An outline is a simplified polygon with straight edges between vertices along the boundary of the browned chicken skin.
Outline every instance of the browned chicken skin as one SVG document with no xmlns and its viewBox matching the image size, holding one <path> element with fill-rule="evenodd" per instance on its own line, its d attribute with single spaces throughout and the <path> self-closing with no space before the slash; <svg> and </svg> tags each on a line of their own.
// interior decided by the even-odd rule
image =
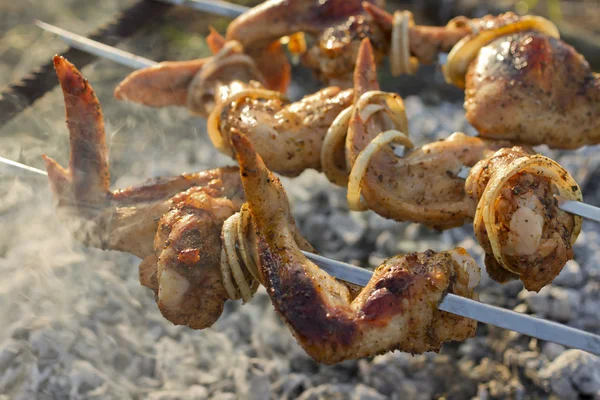
<svg viewBox="0 0 600 400">
<path fill-rule="evenodd" d="M 600 77 L 592 73 L 587 62 L 574 48 L 561 41 L 537 32 L 520 32 L 497 39 L 480 50 L 479 54 L 469 67 L 466 78 L 465 105 L 467 119 L 485 137 L 514 140 L 534 145 L 546 144 L 553 148 L 573 149 L 585 145 L 600 143 Z"/>
<path fill-rule="evenodd" d="M 244 194 L 240 185 L 240 176 L 249 195 L 253 230 L 246 231 L 251 257 L 259 261 L 259 280 L 265 284 L 274 304 L 307 352 L 318 361 L 334 363 L 351 358 L 358 358 L 396 349 L 417 353 L 439 350 L 444 341 L 468 339 L 474 335 L 477 322 L 437 310 L 437 306 L 447 292 L 475 299 L 474 287 L 479 283 L 479 268 L 462 248 L 437 254 L 431 251 L 392 258 L 378 268 L 368 286 L 352 301 L 350 288 L 320 270 L 300 253 L 300 249 L 313 250 L 296 230 L 285 194 L 278 179 L 270 173 L 247 139 L 235 132 L 233 140 L 243 169 L 227 168 L 169 178 L 160 178 L 141 185 L 111 192 L 102 113 L 92 88 L 76 69 L 58 55 L 54 60 L 65 98 L 71 146 L 71 158 L 68 169 L 64 169 L 49 157 L 45 157 L 51 185 L 59 214 L 83 223 L 74 228 L 86 245 L 129 252 L 143 258 L 140 267 L 140 282 L 154 291 L 162 314 L 175 324 L 184 324 L 196 329 L 208 328 L 218 319 L 229 296 L 225 287 L 221 269 L 222 226 L 241 205 Z"/>
<path fill-rule="evenodd" d="M 466 86 L 465 101 L 467 119 L 485 137 L 517 141 L 533 145 L 546 144 L 553 148 L 569 149 L 600 142 L 600 77 L 592 72 L 586 60 L 570 46 L 558 39 L 556 28 L 546 20 L 517 16 L 514 12 L 474 19 L 456 17 L 444 27 L 411 26 L 407 29 L 410 55 L 422 63 L 430 63 L 436 60 L 438 54 L 461 46 L 467 39 L 487 36 L 490 40 L 482 40 L 479 53 L 473 59 L 467 58 L 458 63 L 466 63 L 462 76 L 455 76 L 448 79 L 462 88 Z M 303 31 L 315 36 L 315 44 L 303 55 L 303 60 L 322 81 L 349 88 L 360 41 L 369 37 L 374 49 L 374 56 L 377 63 L 386 55 L 392 56 L 394 17 L 378 6 L 367 2 L 363 3 L 364 13 L 356 7 L 346 6 L 347 13 L 334 12 L 331 6 L 336 1 L 300 0 L 278 1 L 266 1 L 259 7 L 235 20 L 228 29 L 228 38 L 239 40 L 249 47 L 254 43 Z M 277 29 L 265 29 L 273 24 Z M 452 51 L 448 63 L 452 62 Z"/>
<path fill-rule="evenodd" d="M 479 268 L 462 248 L 440 253 L 430 251 L 399 256 L 388 259 L 377 269 L 367 286 L 353 299 L 347 285 L 322 271 L 300 252 L 294 221 L 291 216 L 286 195 L 278 178 L 270 172 L 244 136 L 234 133 L 232 138 L 240 164 L 242 179 L 257 235 L 256 253 L 259 260 L 259 273 L 275 308 L 306 352 L 317 361 L 330 364 L 345 360 L 369 356 L 397 349 L 413 353 L 439 350 L 443 342 L 454 340 L 464 340 L 474 335 L 477 322 L 438 310 L 437 306 L 447 292 L 470 298 L 476 298 L 473 288 L 479 283 Z"/>
<path fill-rule="evenodd" d="M 212 140 L 222 152 L 231 153 L 228 136 L 232 127 L 244 131 L 258 149 L 270 168 L 284 175 L 296 176 L 308 168 L 320 169 L 320 151 L 324 137 L 330 125 L 340 112 L 352 104 L 354 91 L 330 86 L 291 104 L 282 93 L 265 90 L 262 74 L 251 59 L 242 52 L 242 47 L 236 42 L 216 41 L 218 37 L 214 32 L 210 39 L 213 49 L 219 51 L 215 56 L 197 63 L 203 66 L 190 78 L 188 62 L 182 63 L 181 71 L 173 67 L 173 63 L 143 69 L 135 72 L 125 79 L 115 90 L 116 97 L 146 104 L 160 106 L 165 105 L 165 100 L 154 100 L 164 93 L 166 98 L 178 98 L 172 105 L 182 105 L 180 91 L 187 91 L 186 104 L 189 110 L 206 117 L 214 112 L 215 126 L 209 125 Z M 167 75 L 172 75 L 172 82 L 179 82 L 174 90 L 168 79 L 162 79 Z M 231 96 L 243 95 L 234 101 Z"/>
<path fill-rule="evenodd" d="M 360 42 L 365 38 L 369 38 L 373 45 L 378 62 L 389 52 L 393 19 L 391 15 L 383 10 L 384 1 L 340 0 L 270 0 L 263 3 L 237 18 L 229 25 L 227 32 L 227 39 L 240 41 L 247 49 L 301 31 L 313 37 L 315 43 L 303 56 L 303 62 L 315 71 L 316 75 L 325 83 L 345 87 L 351 87 L 354 68 Z M 459 40 L 470 32 L 469 28 L 458 19 L 445 27 L 411 26 L 409 30 L 410 52 L 423 63 L 435 62 L 440 51 L 447 51 Z"/>
<path fill-rule="evenodd" d="M 362 193 L 369 208 L 383 216 L 397 220 L 411 220 L 438 228 L 448 228 L 461 225 L 473 218 L 476 204 L 465 192 L 464 180 L 456 175 L 463 166 L 471 166 L 500 148 L 509 145 L 509 142 L 483 140 L 459 133 L 455 133 L 445 140 L 431 143 L 408 153 L 399 158 L 388 145 L 376 153 L 372 158 L 362 183 Z M 348 164 L 353 165 L 361 152 L 383 129 L 380 119 L 374 118 L 364 121 L 360 112 L 355 112 L 350 123 L 350 127 L 346 141 L 346 155 Z M 374 61 L 369 42 L 365 40 L 362 44 L 355 74 L 356 97 L 370 91 L 379 89 Z"/>
<path fill-rule="evenodd" d="M 140 185 L 114 191 L 109 190 L 110 177 L 102 111 L 92 88 L 75 67 L 61 57 L 55 56 L 54 63 L 64 94 L 71 147 L 70 165 L 66 170 L 49 157 L 44 156 L 53 194 L 57 204 L 57 211 L 69 228 L 80 241 L 89 246 L 131 253 L 143 259 L 140 265 L 140 282 L 155 291 L 158 305 L 164 316 L 175 324 L 184 324 L 194 328 L 202 328 L 212 325 L 220 315 L 227 297 L 220 279 L 220 228 L 224 220 L 239 209 L 244 199 L 238 168 L 232 167 L 216 169 L 199 173 L 154 179 Z"/>
<path fill-rule="evenodd" d="M 523 281 L 526 289 L 538 291 L 553 280 L 560 272 L 567 261 L 573 258 L 572 246 L 581 230 L 581 217 L 570 214 L 558 208 L 554 195 L 559 195 L 574 200 L 581 200 L 581 193 L 578 186 L 565 170 L 551 160 L 540 155 L 532 156 L 520 146 L 500 150 L 490 157 L 479 162 L 472 170 L 466 182 L 467 192 L 479 203 L 474 221 L 474 227 L 477 239 L 486 252 L 485 263 L 490 276 L 501 283 L 517 278 Z"/>
<path fill-rule="evenodd" d="M 507 149 L 509 142 L 491 141 L 455 133 L 447 139 L 429 144 L 398 157 L 390 146 L 384 146 L 371 156 L 361 186 L 366 205 L 381 215 L 398 220 L 416 221 L 442 229 L 460 225 L 474 218 L 477 239 L 486 251 L 486 264 L 492 278 L 502 282 L 517 278 L 521 279 L 529 290 L 539 290 L 558 275 L 567 261 L 573 258 L 572 246 L 580 232 L 581 218 L 559 210 L 553 195 L 558 194 L 572 200 L 581 200 L 581 192 L 572 177 L 555 162 L 541 155 L 532 155 L 531 149 L 517 148 Z M 385 121 L 372 114 L 366 117 L 357 105 L 351 118 L 345 147 L 347 164 L 353 166 L 385 129 Z M 366 39 L 361 46 L 355 76 L 355 94 L 362 97 L 370 90 L 378 90 L 374 62 L 369 43 Z M 462 166 L 473 167 L 466 183 L 457 175 Z M 375 105 L 385 106 L 382 101 Z"/>
</svg>

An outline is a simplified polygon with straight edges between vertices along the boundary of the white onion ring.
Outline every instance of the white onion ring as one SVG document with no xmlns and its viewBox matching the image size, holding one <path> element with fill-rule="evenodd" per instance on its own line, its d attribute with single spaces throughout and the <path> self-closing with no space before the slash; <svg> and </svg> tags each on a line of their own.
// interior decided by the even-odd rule
<svg viewBox="0 0 600 400">
<path fill-rule="evenodd" d="M 416 63 L 412 63 L 411 61 L 409 41 L 409 27 L 415 24 L 411 15 L 413 14 L 408 11 L 395 11 L 393 18 L 393 22 L 391 35 L 390 62 L 391 75 L 395 77 L 404 74 L 413 74 L 416 70 Z"/>
<path fill-rule="evenodd" d="M 235 102 L 240 102 L 249 99 L 266 99 L 264 100 L 277 99 L 286 100 L 286 97 L 282 93 L 265 89 L 254 88 L 250 89 L 245 89 L 235 93 L 231 94 L 228 98 L 223 101 L 218 103 L 211 112 L 207 120 L 207 129 L 209 137 L 216 149 L 232 157 L 233 153 L 228 143 L 224 139 L 220 129 L 221 115 L 225 107 Z"/>
<path fill-rule="evenodd" d="M 335 163 L 335 155 L 338 150 L 344 151 L 344 144 L 348 129 L 350 119 L 354 110 L 354 106 L 349 106 L 340 113 L 334 120 L 327 132 L 324 138 L 321 150 L 321 169 L 330 181 L 339 186 L 346 187 L 348 183 L 348 168 L 339 168 Z"/>
<path fill-rule="evenodd" d="M 372 100 L 377 99 L 384 99 L 389 109 L 383 109 L 393 120 L 397 130 L 408 133 L 408 121 L 406 116 L 404 104 L 402 99 L 398 94 L 380 91 L 368 91 L 359 97 L 359 98 L 355 105 L 355 109 L 360 113 L 367 107 Z M 366 118 L 362 120 L 366 123 L 368 119 L 372 116 L 372 113 L 367 113 Z"/>
<path fill-rule="evenodd" d="M 544 18 L 536 16 L 524 16 L 515 21 L 505 25 L 486 30 L 477 31 L 464 37 L 453 47 L 448 56 L 446 64 L 443 67 L 443 72 L 447 83 L 452 84 L 462 89 L 465 89 L 465 78 L 468 67 L 473 60 L 478 55 L 480 49 L 494 40 L 499 37 L 522 31 L 531 30 L 542 33 L 554 38 L 559 39 L 560 35 L 556 26 L 550 21 Z"/>
<path fill-rule="evenodd" d="M 240 284 L 239 278 L 241 267 L 237 260 L 235 246 L 235 232 L 236 220 L 239 216 L 239 213 L 238 213 L 232 215 L 223 223 L 222 232 L 223 253 L 226 259 L 221 258 L 221 270 L 224 283 L 227 282 L 227 285 L 224 285 L 227 292 L 230 298 L 235 299 L 239 298 L 238 294 L 240 293 L 245 302 L 248 295 L 249 288 Z M 241 274 L 243 278 L 243 272 Z"/>
<path fill-rule="evenodd" d="M 241 295 L 238 290 L 235 286 L 233 282 L 233 278 L 231 273 L 231 269 L 228 262 L 227 255 L 223 246 L 221 253 L 220 267 L 223 284 L 228 296 L 230 300 L 235 300 L 240 299 Z"/>
<path fill-rule="evenodd" d="M 396 130 L 389 130 L 380 133 L 360 152 L 353 166 L 349 176 L 347 198 L 350 209 L 356 211 L 363 211 L 369 208 L 367 206 L 361 198 L 361 184 L 370 162 L 373 156 L 382 148 L 392 142 L 396 142 L 403 145 L 407 148 L 412 148 L 413 144 L 403 132 Z"/>
<path fill-rule="evenodd" d="M 240 218 L 238 219 L 237 234 L 237 241 L 239 248 L 239 252 L 242 258 L 243 263 L 254 279 L 256 283 L 260 282 L 260 278 L 257 266 L 253 259 L 249 256 L 248 252 L 248 248 L 246 245 L 246 237 L 244 233 L 247 226 L 250 221 L 250 216 L 249 209 L 246 202 L 242 207 L 240 211 Z"/>
<path fill-rule="evenodd" d="M 571 200 L 582 201 L 582 195 L 579 187 L 572 177 L 556 162 L 542 155 L 538 154 L 518 159 L 510 166 L 494 175 L 486 187 L 480 201 L 481 206 L 477 208 L 475 219 L 482 218 L 487 233 L 494 257 L 505 269 L 517 274 L 520 272 L 512 270 L 509 264 L 504 257 L 499 239 L 499 231 L 497 221 L 497 214 L 494 207 L 496 201 L 505 183 L 518 173 L 529 172 L 536 176 L 543 176 L 551 180 L 561 196 Z M 570 240 L 572 246 L 581 230 L 582 218 L 574 215 L 574 226 Z"/>
</svg>

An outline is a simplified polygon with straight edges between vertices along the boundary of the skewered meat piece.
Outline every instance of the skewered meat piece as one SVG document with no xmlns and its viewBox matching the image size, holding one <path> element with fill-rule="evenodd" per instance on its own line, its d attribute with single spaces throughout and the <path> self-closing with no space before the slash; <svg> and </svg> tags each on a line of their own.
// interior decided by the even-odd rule
<svg viewBox="0 0 600 400">
<path fill-rule="evenodd" d="M 473 218 L 476 206 L 476 202 L 466 194 L 464 180 L 456 175 L 463 166 L 472 166 L 480 160 L 492 154 L 497 150 L 511 144 L 505 141 L 493 141 L 467 136 L 461 133 L 455 133 L 445 140 L 435 142 L 409 152 L 402 157 L 398 157 L 391 146 L 384 146 L 373 154 L 368 163 L 368 168 L 363 176 L 351 177 L 362 191 L 367 206 L 382 216 L 400 221 L 407 220 L 418 222 L 441 229 L 462 225 L 466 221 Z M 381 133 L 389 129 L 382 117 L 385 113 L 369 114 L 360 110 L 357 105 L 350 121 L 348 133 L 345 144 L 345 154 L 348 165 L 354 166 L 362 153 Z M 379 88 L 373 55 L 369 41 L 365 39 L 361 46 L 355 74 L 355 95 L 359 98 L 372 91 L 377 91 Z M 380 99 L 374 99 L 370 104 L 386 108 L 386 103 Z"/>
<path fill-rule="evenodd" d="M 112 192 L 108 188 L 110 180 L 102 113 L 92 88 L 71 63 L 57 56 L 54 63 L 64 93 L 71 144 L 71 157 L 68 168 L 64 169 L 51 158 L 45 157 L 49 178 L 59 214 L 84 224 L 77 227 L 80 238 L 86 245 L 129 252 L 143 258 L 140 268 L 140 282 L 155 291 L 158 305 L 164 316 L 174 323 L 201 329 L 212 325 L 220 316 L 225 301 L 231 297 L 223 271 L 223 253 L 228 247 L 226 225 L 236 216 L 244 195 L 240 185 L 240 172 L 235 168 L 226 168 L 169 178 L 160 178 L 142 185 Z M 285 194 L 278 179 L 271 174 L 245 137 L 235 133 L 233 139 L 242 165 L 241 178 L 250 196 L 250 204 L 241 210 L 249 210 L 252 219 L 242 232 L 245 239 L 235 251 L 249 251 L 241 258 L 257 260 L 260 266 L 256 273 L 260 281 L 267 283 L 273 302 L 301 343 L 316 360 L 328 363 L 399 349 L 415 353 L 439 349 L 443 341 L 463 340 L 474 335 L 476 322 L 437 310 L 437 305 L 448 292 L 476 299 L 473 288 L 479 283 L 479 268 L 462 248 L 437 254 L 431 251 L 392 258 L 380 267 L 367 287 L 352 302 L 350 287 L 325 274 L 300 253 L 300 249 L 312 250 L 296 230 Z M 242 278 L 252 280 L 251 273 Z M 306 293 L 316 294 L 307 298 Z"/>
<path fill-rule="evenodd" d="M 202 328 L 212 325 L 218 318 L 228 297 L 221 280 L 220 264 L 221 248 L 220 232 L 223 221 L 239 209 L 244 199 L 238 167 L 220 168 L 199 173 L 154 179 L 140 185 L 113 191 L 109 190 L 109 166 L 102 111 L 92 88 L 75 67 L 62 57 L 55 56 L 54 64 L 64 95 L 68 125 L 70 132 L 71 155 L 68 169 L 63 168 L 50 157 L 44 157 L 58 214 L 78 240 L 91 247 L 127 252 L 142 258 L 140 266 L 140 282 L 155 291 L 158 305 L 164 316 L 175 324 L 184 324 L 194 328 Z"/>
<path fill-rule="evenodd" d="M 213 44 L 212 49 L 218 52 L 215 56 L 197 63 L 200 67 L 191 78 L 188 61 L 181 63 L 181 69 L 177 68 L 176 63 L 169 63 L 136 71 L 124 80 L 115 91 L 115 97 L 154 106 L 165 106 L 168 99 L 177 99 L 171 105 L 183 105 L 183 91 L 187 92 L 185 103 L 189 109 L 203 116 L 209 116 L 208 129 L 213 144 L 222 151 L 231 155 L 231 148 L 227 136 L 232 127 L 244 131 L 261 153 L 269 168 L 287 176 L 296 176 L 308 168 L 320 169 L 320 151 L 325 134 L 337 115 L 353 103 L 353 91 L 331 87 L 321 90 L 294 103 L 290 103 L 281 92 L 266 90 L 262 76 L 252 60 L 244 54 L 241 45 L 234 41 L 225 42 L 214 31 L 209 39 Z M 170 95 L 174 89 L 178 96 Z"/>
<path fill-rule="evenodd" d="M 600 75 L 592 73 L 588 63 L 574 48 L 560 40 L 541 33 L 525 31 L 499 38 L 481 48 L 476 58 L 469 65 L 466 76 L 465 107 L 467 119 L 484 137 L 515 140 L 533 145 L 546 144 L 552 148 L 572 149 L 587 145 L 600 143 Z"/>
<path fill-rule="evenodd" d="M 522 279 L 526 289 L 538 291 L 553 280 L 560 272 L 567 261 L 573 258 L 572 247 L 581 229 L 582 219 L 559 209 L 553 195 L 559 195 L 571 200 L 582 201 L 581 192 L 577 184 L 567 172 L 555 162 L 541 155 L 531 155 L 519 147 L 500 149 L 491 157 L 477 163 L 471 171 L 466 183 L 467 191 L 472 198 L 478 202 L 474 223 L 476 236 L 486 253 L 485 261 L 488 272 L 496 280 L 502 282 L 514 279 Z"/>
<path fill-rule="evenodd" d="M 349 6 L 351 13 L 330 15 L 332 2 L 326 2 L 322 6 L 318 0 L 274 1 L 263 3 L 261 7 L 241 16 L 233 22 L 228 30 L 228 38 L 242 41 L 245 46 L 302 31 L 317 37 L 316 44 L 308 50 L 302 59 L 325 82 L 333 82 L 342 87 L 349 87 L 360 42 L 363 38 L 370 38 L 374 48 L 375 61 L 379 62 L 385 54 L 389 55 L 392 72 L 410 73 L 414 68 L 414 61 L 429 63 L 435 61 L 439 52 L 451 50 L 445 70 L 447 81 L 465 89 L 465 105 L 467 119 L 484 137 L 512 140 L 533 145 L 546 144 L 553 148 L 571 149 L 600 142 L 600 76 L 592 72 L 586 60 L 573 48 L 560 40 L 558 30 L 551 22 L 540 17 L 522 16 L 510 13 L 474 19 L 459 17 L 452 20 L 444 27 L 415 26 L 405 13 L 398 13 L 393 16 L 375 4 L 364 3 L 366 15 Z M 271 21 L 276 29 L 264 29 Z"/>
<path fill-rule="evenodd" d="M 466 118 L 479 132 L 483 137 L 511 140 L 532 145 L 546 144 L 552 148 L 574 149 L 584 145 L 600 143 L 600 76 L 592 72 L 586 60 L 571 46 L 560 40 L 557 28 L 548 19 L 532 16 L 518 16 L 513 13 L 505 13 L 496 17 L 488 16 L 478 19 L 457 18 L 450 22 L 444 31 L 439 31 L 440 37 L 445 37 L 445 49 L 452 48 L 444 69 L 447 81 L 465 90 L 465 102 Z M 383 28 L 393 23 L 392 16 L 372 5 L 365 5 L 373 15 L 379 15 L 378 20 Z M 418 46 L 419 36 L 409 35 L 411 44 L 416 39 Z"/>
<path fill-rule="evenodd" d="M 325 1 L 313 0 L 270 0 L 263 3 L 237 18 L 229 25 L 226 39 L 239 41 L 244 47 L 249 49 L 298 32 L 303 32 L 315 39 L 314 43 L 302 57 L 304 63 L 315 71 L 316 75 L 326 84 L 344 87 L 351 87 L 354 68 L 360 42 L 365 38 L 369 38 L 373 45 L 377 62 L 390 52 L 393 17 L 382 9 L 384 1 L 332 0 Z M 410 52 L 423 63 L 435 62 L 440 51 L 449 51 L 453 45 L 470 32 L 470 28 L 463 23 L 463 19 L 458 19 L 451 22 L 447 27 L 408 26 Z"/>
<path fill-rule="evenodd" d="M 219 104 L 209 119 L 209 125 L 214 125 L 214 114 L 223 119 L 216 124 L 217 138 L 212 140 L 222 149 L 228 149 L 229 135 L 221 135 L 237 128 L 246 130 L 278 171 L 291 175 L 297 175 L 308 165 L 318 168 L 319 158 L 308 156 L 320 151 L 320 165 L 331 181 L 348 187 L 348 199 L 352 209 L 370 208 L 382 216 L 400 221 L 409 220 L 442 229 L 459 226 L 476 217 L 477 204 L 481 197 L 468 196 L 463 180 L 457 174 L 463 166 L 472 166 L 501 148 L 512 146 L 510 142 L 468 137 L 457 132 L 446 140 L 430 144 L 410 152 L 403 157 L 398 157 L 388 143 L 398 140 L 407 150 L 413 146 L 407 135 L 407 123 L 401 99 L 396 95 L 379 92 L 373 51 L 367 38 L 361 46 L 355 72 L 354 105 L 346 108 L 340 113 L 323 139 L 315 132 L 305 131 L 316 136 L 314 140 L 295 144 L 303 156 L 294 158 L 294 153 L 282 155 L 280 146 L 269 146 L 271 142 L 291 147 L 289 142 L 268 129 L 269 124 L 258 126 L 253 116 L 281 127 L 281 118 L 271 118 L 270 111 L 283 101 L 278 96 L 263 102 L 255 101 L 251 103 L 254 107 L 241 107 L 229 96 L 221 109 Z M 566 252 L 566 257 L 557 258 L 553 271 L 557 273 L 573 254 Z M 207 79 L 205 85 L 199 85 L 195 93 L 218 92 Z M 240 100 L 253 101 L 251 91 L 241 91 Z M 210 71 L 221 71 L 215 66 L 210 66 L 213 60 L 228 60 L 218 56 L 206 64 Z M 532 273 L 522 273 L 523 280 L 532 279 Z M 269 97 L 271 92 L 258 92 L 258 96 Z M 361 204 L 361 187 L 365 201 Z M 230 86 L 219 86 L 231 92 Z M 215 96 L 217 103 L 224 97 Z M 231 110 L 241 109 L 240 115 Z M 303 135 L 302 124 L 297 124 Z M 306 97 L 302 104 L 308 104 Z M 226 119 L 222 115 L 233 116 Z"/>
<path fill-rule="evenodd" d="M 258 260 L 260 280 L 265 286 L 275 308 L 306 352 L 315 360 L 328 364 L 377 354 L 397 349 L 415 354 L 430 351 L 439 351 L 443 342 L 454 340 L 464 340 L 475 335 L 476 322 L 441 311 L 436 308 L 446 292 L 470 298 L 477 298 L 473 288 L 479 283 L 479 268 L 463 248 L 439 253 L 429 251 L 392 257 L 378 267 L 366 287 L 353 299 L 346 285 L 321 270 L 302 254 L 298 245 L 296 230 L 285 193 L 278 178 L 270 172 L 244 136 L 234 131 L 232 138 L 240 165 L 242 179 L 257 236 L 256 256 Z"/>
<path fill-rule="evenodd" d="M 278 73 L 277 61 L 273 61 L 272 57 L 264 56 L 264 49 L 279 43 L 280 38 L 299 32 L 318 33 L 343 21 L 352 20 L 345 32 L 343 27 L 333 28 L 338 35 L 337 39 L 331 41 L 328 49 L 333 52 L 338 52 L 337 48 L 348 36 L 365 34 L 360 31 L 370 28 L 362 20 L 362 0 L 329 0 L 325 1 L 305 0 L 276 0 L 265 2 L 253 8 L 234 20 L 227 29 L 227 40 L 234 40 L 240 42 L 249 54 L 255 59 L 261 70 L 267 69 L 273 73 Z M 331 87 L 343 84 L 340 80 L 340 75 L 335 75 L 336 70 L 341 62 L 335 59 L 334 64 L 327 66 L 329 72 L 334 74 L 335 79 L 327 82 Z M 384 0 L 375 0 L 373 2 L 383 7 Z M 353 63 L 352 55 L 348 54 L 347 62 Z M 352 74 L 353 67 L 345 71 Z M 285 92 L 285 88 L 278 87 L 279 91 Z"/>
<path fill-rule="evenodd" d="M 391 147 L 386 145 L 388 139 L 400 138 L 407 148 L 413 146 L 402 132 L 386 131 L 386 124 L 356 100 L 356 106 L 350 121 L 345 150 L 348 165 L 352 166 L 348 195 L 350 207 L 360 209 L 360 190 L 362 185 L 365 206 L 384 216 L 398 220 L 408 219 L 441 228 L 462 225 L 467 219 L 474 219 L 476 236 L 479 242 L 486 251 L 486 264 L 491 276 L 501 282 L 520 277 L 527 289 L 538 291 L 558 275 L 567 261 L 573 258 L 572 247 L 581 229 L 581 218 L 560 210 L 553 195 L 557 194 L 569 199 L 581 201 L 581 191 L 571 176 L 555 162 L 541 155 L 532 155 L 531 149 L 519 147 L 509 148 L 509 143 L 491 141 L 455 133 L 447 139 L 427 145 L 399 158 Z M 363 98 L 372 90 L 378 89 L 374 62 L 368 40 L 361 45 L 355 78 L 355 94 Z M 466 183 L 456 175 L 464 165 L 473 167 Z M 386 107 L 382 100 L 375 99 L 370 105 Z M 355 172 L 360 162 L 364 167 L 361 172 Z"/>
</svg>

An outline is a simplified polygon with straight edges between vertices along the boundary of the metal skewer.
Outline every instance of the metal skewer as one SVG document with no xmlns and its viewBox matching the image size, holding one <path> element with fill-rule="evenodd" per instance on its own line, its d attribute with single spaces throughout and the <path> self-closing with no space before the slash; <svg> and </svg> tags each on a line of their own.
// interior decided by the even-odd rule
<svg viewBox="0 0 600 400">
<path fill-rule="evenodd" d="M 140 65 L 144 67 L 152 66 L 157 64 L 155 61 L 149 60 L 97 42 L 54 26 L 38 21 L 35 23 L 43 29 L 53 33 L 57 35 L 72 46 L 100 57 L 106 58 L 123 65 L 135 68 L 140 68 L 140 66 L 134 67 L 131 65 Z M 576 201 L 566 200 L 559 196 L 555 196 L 558 201 L 558 207 L 563 210 L 573 214 L 599 222 L 600 222 L 600 208 Z M 462 167 L 457 176 L 465 180 L 470 170 L 468 167 Z M 398 150 L 401 154 L 401 149 Z"/>
<path fill-rule="evenodd" d="M 80 50 L 115 62 L 133 69 L 138 69 L 148 67 L 157 64 L 156 62 L 121 50 L 73 33 L 38 20 L 34 23 L 39 27 L 60 37 L 66 43 L 70 46 Z"/>
<path fill-rule="evenodd" d="M 438 306 L 440 310 L 520 333 L 525 335 L 552 342 L 600 355 L 600 336 L 561 324 L 490 305 L 452 294 L 446 294 Z M 304 255 L 329 274 L 341 280 L 361 286 L 366 286 L 374 273 L 369 270 L 357 267 L 350 264 L 334 260 L 308 252 L 302 251 Z M 45 171 L 0 157 L 0 163 L 41 175 L 48 175 Z"/>
<path fill-rule="evenodd" d="M 158 0 L 160 1 L 174 5 L 185 6 L 196 10 L 218 15 L 234 18 L 251 9 L 248 7 L 231 3 L 225 1 L 217 0 Z"/>
</svg>

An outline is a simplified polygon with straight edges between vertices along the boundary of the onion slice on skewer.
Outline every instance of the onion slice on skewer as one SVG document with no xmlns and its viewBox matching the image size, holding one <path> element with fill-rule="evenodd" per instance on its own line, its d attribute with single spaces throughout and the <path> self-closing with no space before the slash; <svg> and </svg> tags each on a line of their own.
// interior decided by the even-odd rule
<svg viewBox="0 0 600 400">
<path fill-rule="evenodd" d="M 466 36 L 462 39 L 453 47 L 448 56 L 446 65 L 443 68 L 444 75 L 447 83 L 453 84 L 462 89 L 465 87 L 465 75 L 470 64 L 477 55 L 480 49 L 495 39 L 499 37 L 522 31 L 536 31 L 545 34 L 554 38 L 559 39 L 560 35 L 556 26 L 550 21 L 544 18 L 536 16 L 523 16 L 502 26 L 498 26 L 474 32 L 470 35 Z"/>
<path fill-rule="evenodd" d="M 395 11 L 393 18 L 393 22 L 391 35 L 390 52 L 389 58 L 391 74 L 395 77 L 404 74 L 414 74 L 418 66 L 418 61 L 410 56 L 409 35 L 409 28 L 414 25 L 413 15 L 408 11 Z"/>
<path fill-rule="evenodd" d="M 342 111 L 335 119 L 325 135 L 321 149 L 321 169 L 328 179 L 333 183 L 342 187 L 346 187 L 348 183 L 348 169 L 346 165 L 344 153 L 344 146 L 350 120 L 355 106 L 350 106 Z M 344 165 L 338 165 L 337 161 Z"/>
<path fill-rule="evenodd" d="M 486 263 L 494 275 L 501 280 L 515 279 L 510 274 L 519 276 L 528 290 L 539 290 L 555 278 L 568 260 L 573 257 L 572 247 L 581 229 L 582 218 L 561 210 L 553 196 L 558 195 L 569 200 L 582 201 L 581 189 L 567 171 L 554 161 L 542 155 L 526 155 L 513 148 L 513 157 L 516 152 L 516 158 L 498 167 L 492 174 L 481 195 L 474 220 L 474 226 L 477 238 L 491 259 L 486 258 Z"/>
<path fill-rule="evenodd" d="M 207 129 L 209 137 L 214 146 L 220 151 L 228 155 L 232 156 L 232 151 L 228 144 L 228 139 L 224 138 L 220 128 L 221 122 L 221 116 L 225 107 L 235 102 L 237 106 L 249 99 L 271 100 L 272 99 L 287 100 L 286 96 L 277 91 L 255 88 L 257 89 L 247 89 L 234 93 L 225 100 L 217 104 L 210 114 L 207 120 Z"/>
<path fill-rule="evenodd" d="M 359 154 L 353 166 L 349 177 L 347 197 L 349 208 L 355 211 L 364 211 L 368 209 L 368 205 L 361 199 L 360 194 L 361 184 L 371 159 L 381 148 L 393 142 L 399 143 L 407 148 L 412 148 L 413 145 L 409 138 L 402 132 L 395 130 L 388 130 L 377 135 L 375 139 L 368 144 Z"/>
</svg>

